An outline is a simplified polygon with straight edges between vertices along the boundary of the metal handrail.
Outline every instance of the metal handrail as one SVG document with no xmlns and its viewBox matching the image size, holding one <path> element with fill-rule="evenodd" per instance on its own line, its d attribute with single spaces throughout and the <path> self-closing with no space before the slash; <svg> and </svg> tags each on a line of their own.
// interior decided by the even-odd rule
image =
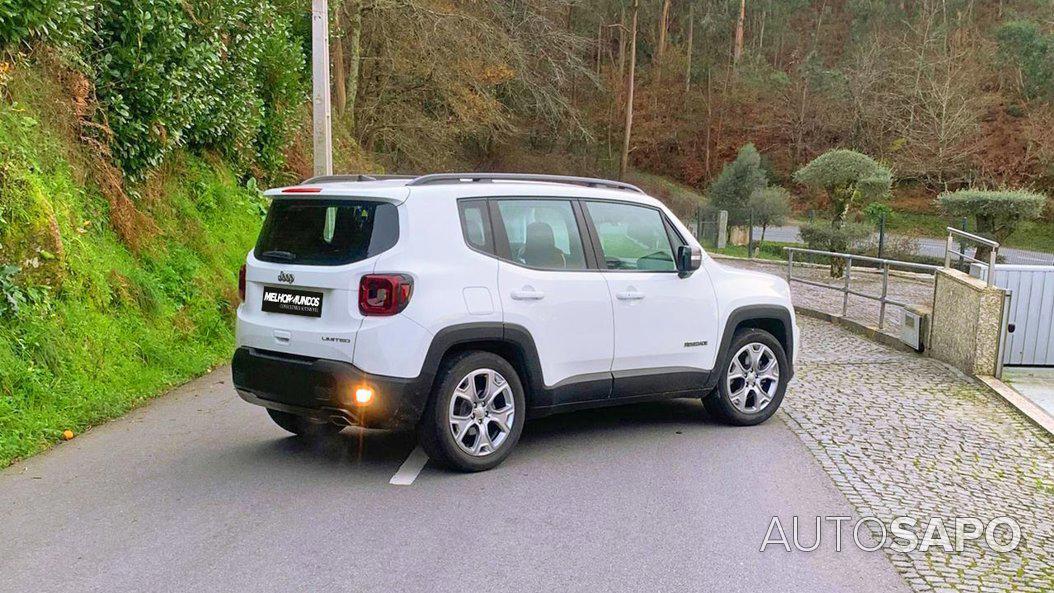
<svg viewBox="0 0 1054 593">
<path fill-rule="evenodd" d="M 948 234 L 945 253 L 944 268 L 951 268 L 951 255 L 956 255 L 965 260 L 982 265 L 987 266 L 986 275 L 987 286 L 992 287 L 995 273 L 995 265 L 1000 244 L 995 241 L 951 227 L 946 227 Z M 963 251 L 954 251 L 953 246 L 955 236 L 980 245 L 987 246 L 990 250 L 987 262 L 980 260 L 968 255 Z"/>
<path fill-rule="evenodd" d="M 792 247 L 783 247 L 788 256 L 787 275 L 788 283 L 795 281 L 808 285 L 837 290 L 843 293 L 843 300 L 842 317 L 847 316 L 849 296 L 852 295 L 879 301 L 880 306 L 879 323 L 878 329 L 883 330 L 887 303 L 904 308 L 910 304 L 888 297 L 888 284 L 889 272 L 891 267 L 911 269 L 934 273 L 940 268 L 939 266 L 836 252 Z M 794 256 L 796 253 L 838 258 L 845 260 L 846 264 L 844 271 L 844 282 L 842 287 L 820 282 L 793 277 Z M 851 284 L 852 264 L 854 260 L 878 264 L 882 274 L 882 292 L 877 295 L 854 290 Z"/>
</svg>

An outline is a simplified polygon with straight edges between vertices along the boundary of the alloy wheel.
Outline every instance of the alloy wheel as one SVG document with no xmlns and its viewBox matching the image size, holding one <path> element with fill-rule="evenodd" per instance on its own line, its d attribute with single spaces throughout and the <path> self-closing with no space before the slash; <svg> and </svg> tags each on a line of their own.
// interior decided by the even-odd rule
<svg viewBox="0 0 1054 593">
<path fill-rule="evenodd" d="M 730 401 L 735 408 L 741 412 L 753 414 L 763 410 L 771 402 L 777 391 L 780 371 L 777 357 L 769 347 L 761 343 L 753 342 L 741 347 L 732 358 L 726 373 L 726 386 Z"/>
<path fill-rule="evenodd" d="M 511 386 L 501 374 L 493 369 L 485 368 L 472 371 L 459 382 L 450 399 L 448 410 L 448 424 L 455 443 L 467 454 L 478 457 L 487 456 L 499 449 L 509 436 L 515 421 L 515 403 Z"/>
</svg>

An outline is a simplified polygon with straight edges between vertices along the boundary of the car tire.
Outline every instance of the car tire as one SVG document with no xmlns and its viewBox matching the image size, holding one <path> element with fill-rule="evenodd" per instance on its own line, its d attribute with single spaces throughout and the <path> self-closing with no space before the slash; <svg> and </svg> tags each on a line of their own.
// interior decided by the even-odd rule
<svg viewBox="0 0 1054 593">
<path fill-rule="evenodd" d="M 421 446 L 432 460 L 446 467 L 465 472 L 485 471 L 499 465 L 509 454 L 519 440 L 526 414 L 525 396 L 521 380 L 515 368 L 505 359 L 495 354 L 481 351 L 471 351 L 456 355 L 445 361 L 437 374 L 433 389 L 418 427 L 418 435 Z"/>
<path fill-rule="evenodd" d="M 750 328 L 737 331 L 716 370 L 720 373 L 717 387 L 702 400 L 707 411 L 718 420 L 726 424 L 741 426 L 755 425 L 765 421 L 775 413 L 784 397 L 790 373 L 790 366 L 785 352 L 779 341 L 772 334 L 760 329 Z"/>
<path fill-rule="evenodd" d="M 293 414 L 272 409 L 267 409 L 269 416 L 278 426 L 295 435 L 307 438 L 323 438 L 335 435 L 341 431 L 343 427 L 334 423 L 313 421 L 307 418 Z"/>
</svg>

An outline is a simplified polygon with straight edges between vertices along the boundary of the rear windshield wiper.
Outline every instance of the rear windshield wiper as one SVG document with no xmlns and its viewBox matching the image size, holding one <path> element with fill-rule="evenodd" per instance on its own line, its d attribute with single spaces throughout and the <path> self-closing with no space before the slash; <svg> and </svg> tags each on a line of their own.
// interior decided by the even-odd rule
<svg viewBox="0 0 1054 593">
<path fill-rule="evenodd" d="M 278 250 L 270 250 L 272 251 L 267 251 L 261 254 L 262 257 L 266 258 L 283 259 L 289 261 L 293 261 L 297 258 L 296 254 L 288 251 Z"/>
</svg>

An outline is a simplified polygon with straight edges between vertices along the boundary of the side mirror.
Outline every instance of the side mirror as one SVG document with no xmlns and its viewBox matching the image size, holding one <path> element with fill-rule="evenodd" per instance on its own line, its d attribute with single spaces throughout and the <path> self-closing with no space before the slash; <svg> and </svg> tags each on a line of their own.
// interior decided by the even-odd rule
<svg viewBox="0 0 1054 593">
<path fill-rule="evenodd" d="M 688 245 L 682 245 L 678 247 L 676 259 L 676 267 L 681 278 L 688 277 L 691 273 L 700 268 L 702 260 L 702 251 L 700 248 Z"/>
</svg>

